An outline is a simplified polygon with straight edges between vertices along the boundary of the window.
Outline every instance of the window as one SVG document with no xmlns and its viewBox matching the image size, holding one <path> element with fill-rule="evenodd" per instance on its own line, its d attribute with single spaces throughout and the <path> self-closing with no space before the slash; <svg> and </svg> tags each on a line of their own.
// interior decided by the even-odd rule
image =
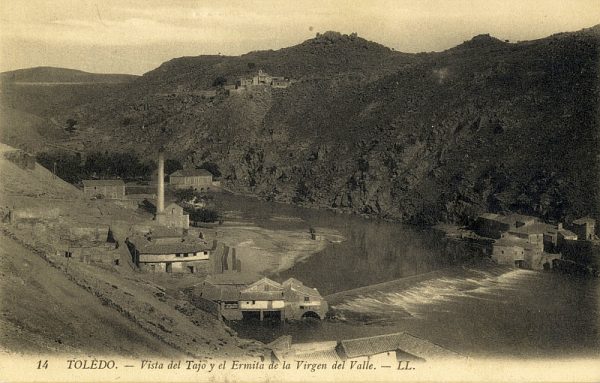
<svg viewBox="0 0 600 383">
<path fill-rule="evenodd" d="M 180 253 L 176 253 L 176 257 L 181 257 L 181 254 Z"/>
<path fill-rule="evenodd" d="M 310 297 L 305 296 L 304 298 L 304 302 L 309 302 L 310 301 Z"/>
<path fill-rule="evenodd" d="M 188 253 L 184 253 L 183 256 L 184 257 L 188 257 Z"/>
</svg>

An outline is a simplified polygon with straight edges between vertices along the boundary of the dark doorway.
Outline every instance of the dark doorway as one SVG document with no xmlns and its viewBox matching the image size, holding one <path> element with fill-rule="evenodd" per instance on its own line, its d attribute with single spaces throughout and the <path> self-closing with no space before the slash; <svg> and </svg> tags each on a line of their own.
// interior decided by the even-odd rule
<svg viewBox="0 0 600 383">
<path fill-rule="evenodd" d="M 172 271 L 172 264 L 171 262 L 167 262 L 166 265 L 166 271 L 167 273 L 171 273 Z"/>
<path fill-rule="evenodd" d="M 302 315 L 302 319 L 316 319 L 320 320 L 321 319 L 319 315 L 316 312 L 312 311 L 307 311 Z"/>
</svg>

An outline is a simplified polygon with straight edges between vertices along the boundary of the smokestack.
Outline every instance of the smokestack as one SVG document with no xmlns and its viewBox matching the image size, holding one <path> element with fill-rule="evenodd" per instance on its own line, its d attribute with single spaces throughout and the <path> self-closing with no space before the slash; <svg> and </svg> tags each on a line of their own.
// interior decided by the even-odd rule
<svg viewBox="0 0 600 383">
<path fill-rule="evenodd" d="M 158 184 L 157 205 L 157 214 L 163 213 L 164 209 L 164 153 L 162 149 L 159 149 L 158 166 Z"/>
</svg>

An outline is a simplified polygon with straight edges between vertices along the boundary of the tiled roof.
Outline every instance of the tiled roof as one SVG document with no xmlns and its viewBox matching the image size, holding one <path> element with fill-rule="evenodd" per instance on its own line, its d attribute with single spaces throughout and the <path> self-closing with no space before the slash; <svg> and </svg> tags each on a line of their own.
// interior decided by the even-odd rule
<svg viewBox="0 0 600 383">
<path fill-rule="evenodd" d="M 589 217 L 584 217 L 573 221 L 573 224 L 577 224 L 579 225 L 589 223 L 595 223 L 595 221 L 593 218 Z"/>
<path fill-rule="evenodd" d="M 211 246 L 205 242 L 198 240 L 185 240 L 180 242 L 168 243 L 156 243 L 152 241 L 148 241 L 145 237 L 136 237 L 129 239 L 136 247 L 140 254 L 159 255 L 179 253 L 190 253 L 194 252 L 207 251 L 211 250 Z"/>
<path fill-rule="evenodd" d="M 301 282 L 294 278 L 290 278 L 282 283 L 284 288 L 288 288 L 292 290 L 301 294 L 317 297 L 321 297 L 321 296 L 317 289 L 308 287 Z"/>
<path fill-rule="evenodd" d="M 170 174 L 171 177 L 189 177 L 204 176 L 208 176 L 212 177 L 213 175 L 208 170 L 204 169 L 180 169 Z"/>
<path fill-rule="evenodd" d="M 283 287 L 282 285 L 268 278 L 264 277 L 263 278 L 253 283 L 247 287 L 245 291 L 252 292 L 260 292 L 264 291 L 266 292 L 275 290 L 279 292 L 282 291 Z M 272 290 L 267 290 L 270 288 Z"/>
<path fill-rule="evenodd" d="M 289 335 L 283 335 L 272 342 L 266 345 L 268 348 L 272 349 L 289 350 L 292 344 L 292 337 Z"/>
<path fill-rule="evenodd" d="M 233 272 L 229 273 L 226 273 L 209 275 L 204 281 L 213 285 L 248 285 L 256 281 L 260 278 L 257 274 L 248 272 Z"/>
<path fill-rule="evenodd" d="M 316 351 L 303 353 L 298 353 L 294 354 L 294 360 L 303 360 L 309 362 L 313 362 L 317 363 L 320 362 L 337 361 L 341 359 L 336 350 L 334 348 L 330 349 Z"/>
<path fill-rule="evenodd" d="M 240 301 L 240 290 L 234 286 L 229 285 L 225 285 L 215 286 L 211 284 L 205 284 L 202 288 L 202 297 L 210 300 L 217 301 Z"/>
<path fill-rule="evenodd" d="M 181 238 L 182 236 L 182 230 L 180 229 L 176 229 L 168 227 L 160 226 L 155 226 L 157 227 L 152 227 L 150 232 L 147 234 L 152 238 Z"/>
<path fill-rule="evenodd" d="M 518 227 L 519 228 L 512 229 L 508 232 L 512 232 L 528 234 L 541 234 L 552 231 L 552 230 L 556 230 L 556 226 L 544 223 L 537 222 L 532 224 Z"/>
<path fill-rule="evenodd" d="M 421 358 L 441 358 L 458 357 L 459 355 L 454 352 L 430 342 L 406 333 L 391 334 L 348 340 L 344 340 L 340 342 L 340 347 L 344 354 L 349 358 L 353 358 L 363 356 L 368 356 L 390 351 L 400 350 Z"/>
<path fill-rule="evenodd" d="M 84 187 L 105 186 L 125 186 L 125 184 L 123 180 L 119 179 L 114 179 L 110 180 L 82 180 Z"/>
</svg>

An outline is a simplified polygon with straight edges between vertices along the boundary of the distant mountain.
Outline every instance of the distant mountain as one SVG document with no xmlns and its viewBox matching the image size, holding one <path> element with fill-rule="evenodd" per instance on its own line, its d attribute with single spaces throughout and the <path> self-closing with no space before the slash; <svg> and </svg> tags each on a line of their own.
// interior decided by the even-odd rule
<svg viewBox="0 0 600 383">
<path fill-rule="evenodd" d="M 78 70 L 53 67 L 35 67 L 33 68 L 22 69 L 0 73 L 0 80 L 3 81 L 29 83 L 124 83 L 132 81 L 138 77 L 134 75 L 120 74 L 104 74 L 90 73 Z"/>
<path fill-rule="evenodd" d="M 42 107 L 45 117 L 63 121 L 71 117 L 77 119 L 81 133 L 78 139 L 90 150 L 128 150 L 153 158 L 158 147 L 165 146 L 171 157 L 198 165 L 209 160 L 219 165 L 224 186 L 235 191 L 251 193 L 265 199 L 355 212 L 415 223 L 433 223 L 441 221 L 467 222 L 482 211 L 517 211 L 553 219 L 568 220 L 588 214 L 600 219 L 600 135 L 598 118 L 600 47 L 600 27 L 564 33 L 533 41 L 508 43 L 484 34 L 443 52 L 412 54 L 397 52 L 357 36 L 328 32 L 293 47 L 272 51 L 253 52 L 240 56 L 202 56 L 173 59 L 116 91 L 108 90 L 82 103 Z M 258 87 L 231 93 L 213 84 L 218 77 L 232 85 L 238 77 L 254 75 L 260 69 L 296 80 L 288 89 Z M 35 114 L 34 105 L 24 101 L 22 88 L 2 95 L 11 106 Z M 43 104 L 53 97 L 35 98 L 37 93 L 27 96 Z M 216 90 L 216 97 L 204 96 L 203 90 Z"/>
</svg>

